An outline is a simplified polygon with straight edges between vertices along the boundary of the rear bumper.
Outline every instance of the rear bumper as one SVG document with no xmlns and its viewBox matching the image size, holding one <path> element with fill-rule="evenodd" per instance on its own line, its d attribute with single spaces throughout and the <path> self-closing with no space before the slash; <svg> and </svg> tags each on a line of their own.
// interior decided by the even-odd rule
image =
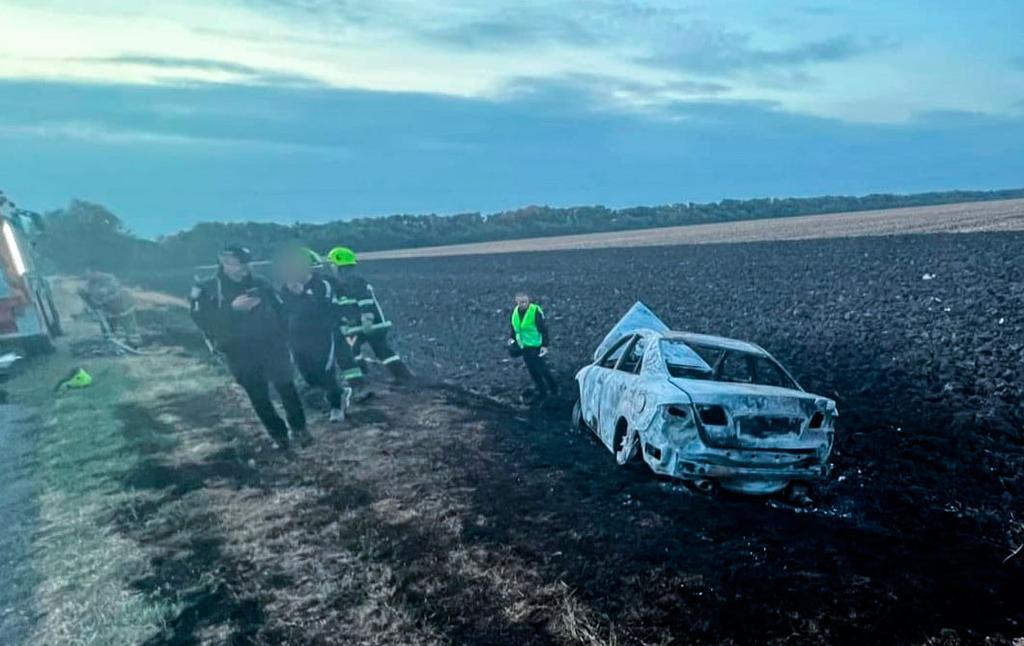
<svg viewBox="0 0 1024 646">
<path fill-rule="evenodd" d="M 792 481 L 814 481 L 824 479 L 829 475 L 831 469 L 826 456 L 814 449 L 803 449 L 787 451 L 751 450 L 721 450 L 681 451 L 671 448 L 662 449 L 659 456 L 647 446 L 644 451 L 647 462 L 656 473 L 688 480 L 716 480 L 721 482 L 725 487 L 750 493 L 773 493 L 782 489 Z"/>
</svg>

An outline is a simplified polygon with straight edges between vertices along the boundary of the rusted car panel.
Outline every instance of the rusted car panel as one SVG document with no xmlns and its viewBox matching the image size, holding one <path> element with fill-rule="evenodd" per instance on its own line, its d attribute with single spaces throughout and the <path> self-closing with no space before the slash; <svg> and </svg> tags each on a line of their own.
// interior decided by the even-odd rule
<svg viewBox="0 0 1024 646">
<path fill-rule="evenodd" d="M 793 378 L 769 353 L 755 344 L 727 338 L 671 331 L 647 307 L 637 302 L 600 345 L 593 364 L 578 371 L 579 402 L 574 412 L 575 423 L 594 432 L 622 465 L 638 454 L 655 472 L 700 483 L 717 482 L 725 489 L 752 494 L 771 494 L 785 489 L 792 481 L 815 481 L 828 475 L 837 411 L 833 400 L 805 392 Z"/>
</svg>

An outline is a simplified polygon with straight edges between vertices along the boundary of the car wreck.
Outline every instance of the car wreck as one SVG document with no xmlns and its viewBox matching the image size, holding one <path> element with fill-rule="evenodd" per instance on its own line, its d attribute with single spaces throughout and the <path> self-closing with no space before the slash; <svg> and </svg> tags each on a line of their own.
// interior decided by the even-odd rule
<svg viewBox="0 0 1024 646">
<path fill-rule="evenodd" d="M 573 410 L 574 427 L 594 433 L 622 465 L 640 457 L 654 472 L 691 482 L 704 491 L 719 485 L 724 490 L 765 496 L 783 491 L 792 484 L 805 484 L 827 477 L 838 414 L 834 400 L 805 392 L 791 374 L 764 349 L 753 343 L 709 335 L 672 331 L 650 310 L 638 301 L 607 335 L 594 353 L 594 362 L 577 372 L 578 398 Z"/>
</svg>

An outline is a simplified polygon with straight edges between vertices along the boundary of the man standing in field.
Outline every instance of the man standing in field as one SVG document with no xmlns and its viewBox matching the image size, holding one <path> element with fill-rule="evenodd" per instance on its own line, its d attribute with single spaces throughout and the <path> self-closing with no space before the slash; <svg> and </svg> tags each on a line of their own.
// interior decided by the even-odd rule
<svg viewBox="0 0 1024 646">
<path fill-rule="evenodd" d="M 512 312 L 508 346 L 514 357 L 521 355 L 536 388 L 535 402 L 541 402 L 549 396 L 558 394 L 558 386 L 546 362 L 550 337 L 543 311 L 537 303 L 532 303 L 529 294 L 521 292 L 515 295 L 516 305 Z"/>
<path fill-rule="evenodd" d="M 287 341 L 286 324 L 280 300 L 268 282 L 252 274 L 250 268 L 251 252 L 242 245 L 228 245 L 220 254 L 217 275 L 195 286 L 190 295 L 192 318 L 216 349 L 224 354 L 231 372 L 247 394 L 257 414 L 277 448 L 286 450 L 289 446 L 289 427 L 296 438 L 304 442 L 309 440 L 303 406 L 293 380 L 294 370 Z M 270 398 L 271 383 L 279 394 L 288 420 L 287 425 L 279 416 Z"/>
</svg>

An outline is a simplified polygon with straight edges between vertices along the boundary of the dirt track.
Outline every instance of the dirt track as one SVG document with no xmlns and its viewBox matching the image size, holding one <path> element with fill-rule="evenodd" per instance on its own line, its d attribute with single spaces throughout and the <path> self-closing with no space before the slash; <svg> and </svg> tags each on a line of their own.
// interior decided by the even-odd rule
<svg viewBox="0 0 1024 646">
<path fill-rule="evenodd" d="M 931 233 L 964 233 L 994 231 L 1024 231 L 1024 200 L 997 201 L 807 216 L 600 233 L 385 251 L 361 254 L 365 259 L 387 259 L 563 250 L 770 241 Z"/>
</svg>

